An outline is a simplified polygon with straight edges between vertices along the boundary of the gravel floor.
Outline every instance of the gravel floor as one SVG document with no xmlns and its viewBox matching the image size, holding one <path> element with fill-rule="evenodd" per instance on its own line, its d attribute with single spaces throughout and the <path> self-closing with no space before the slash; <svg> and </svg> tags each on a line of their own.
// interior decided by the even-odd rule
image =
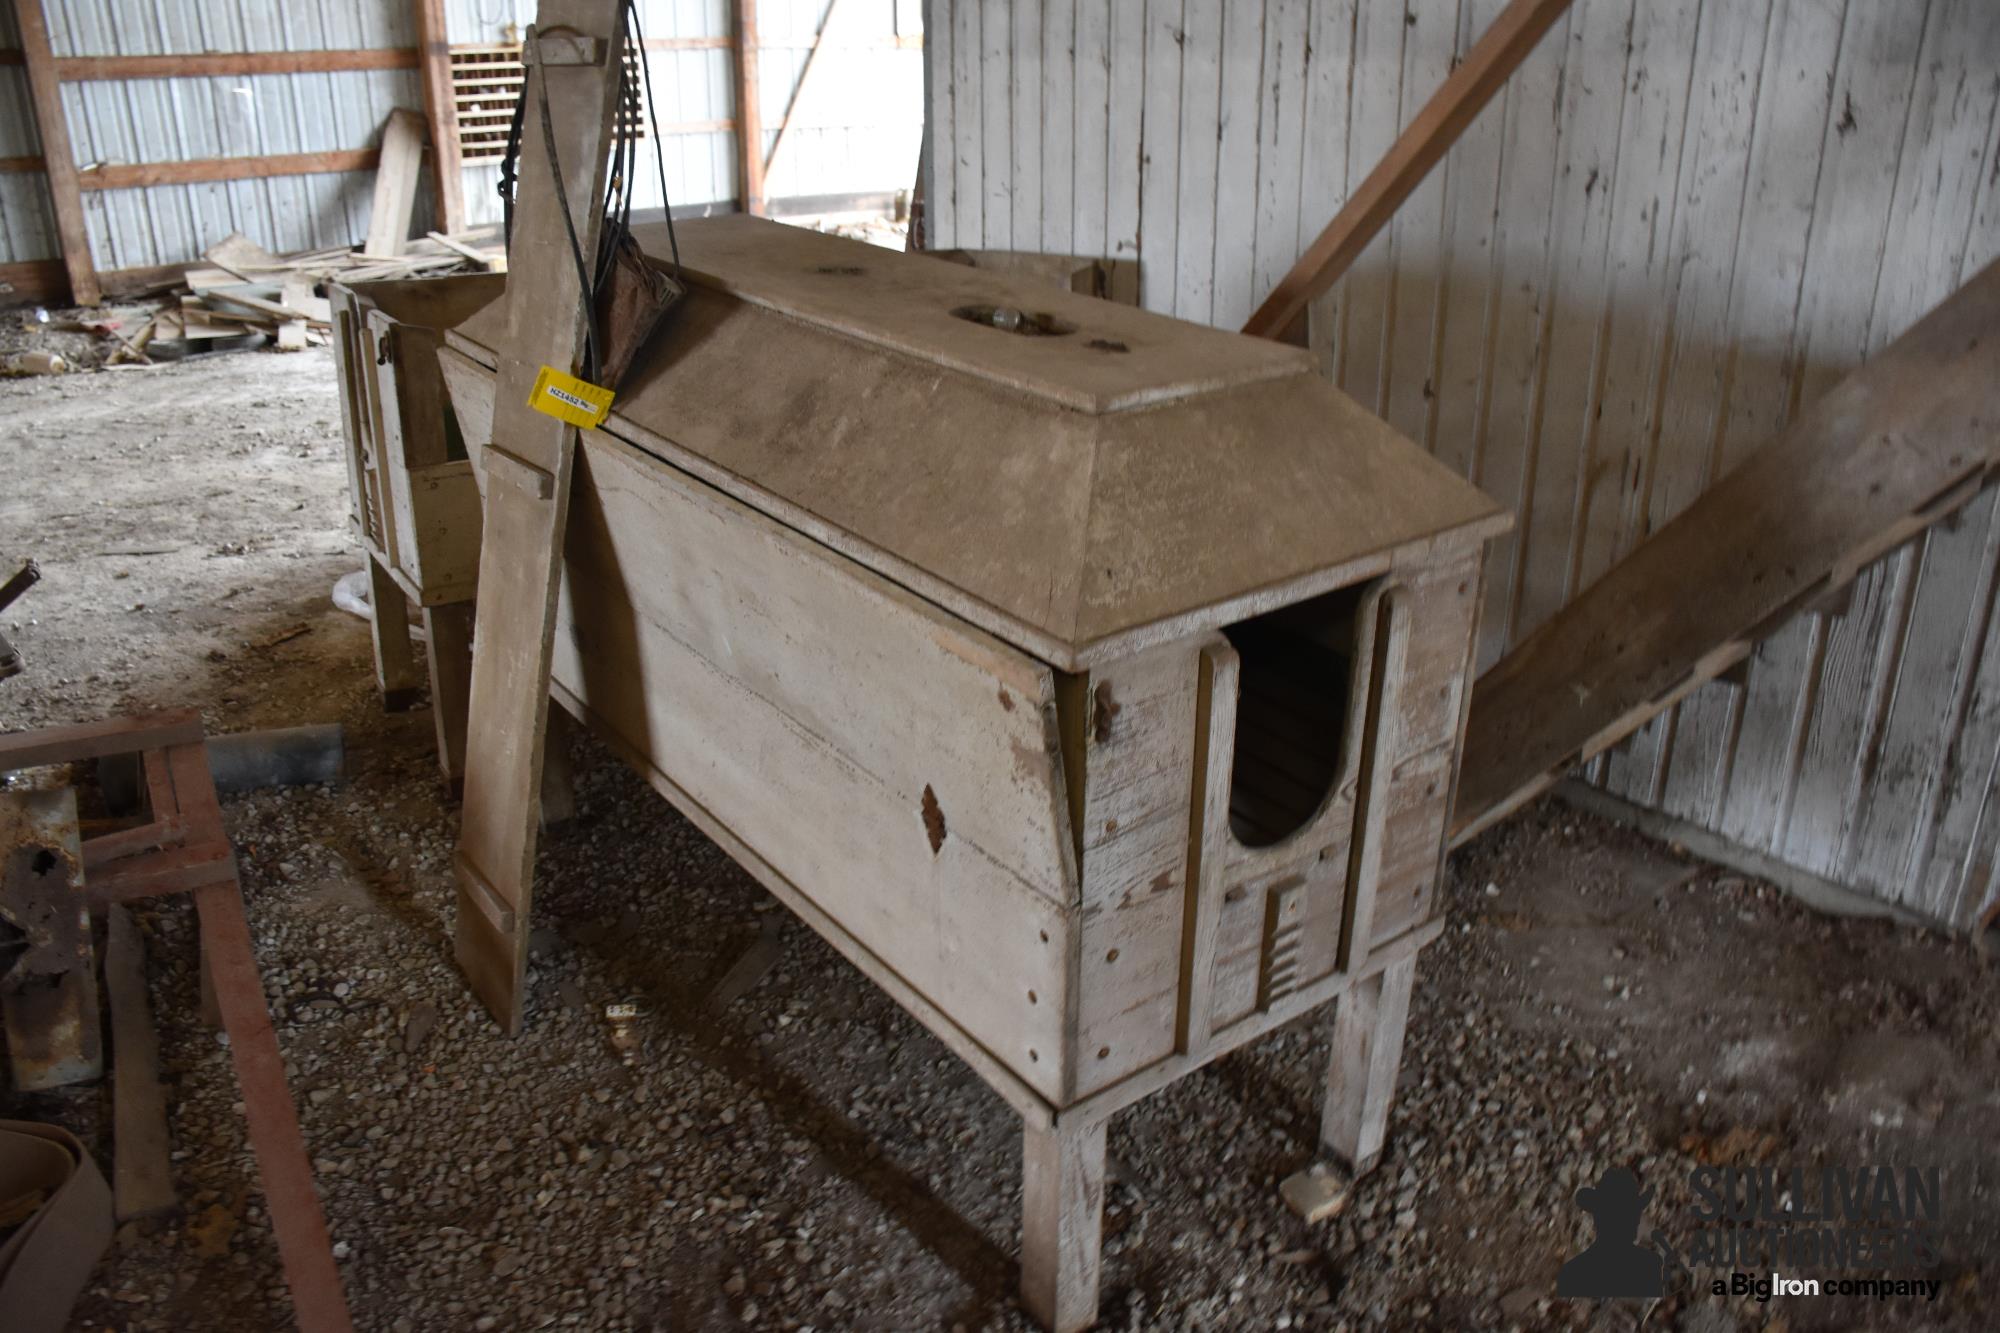
<svg viewBox="0 0 2000 1333">
<path fill-rule="evenodd" d="M 502 1039 L 464 989 L 450 960 L 452 811 L 435 776 L 427 714 L 379 712 L 363 626 L 328 603 L 331 582 L 353 567 L 330 354 L 213 357 L 155 370 L 0 383 L 1 558 L 40 557 L 47 581 L 5 617 L 31 671 L 0 686 L 0 725 L 10 727 L 195 702 L 214 731 L 337 719 L 349 728 L 349 780 L 229 802 L 256 945 L 359 1326 L 365 1329 L 1029 1328 L 1014 1301 L 1020 1146 L 1015 1118 L 971 1073 L 590 739 L 578 739 L 579 818 L 543 839 L 526 1036 Z M 1104 1326 L 1112 1328 L 1993 1328 L 2000 1024 L 1995 969 L 1965 945 L 1885 923 L 1821 918 L 1779 894 L 1557 804 L 1543 804 L 1453 858 L 1445 938 L 1423 958 L 1387 1161 L 1339 1219 L 1309 1228 L 1283 1209 L 1275 1185 L 1312 1153 L 1326 1024 L 1297 1023 L 1135 1107 L 1112 1123 Z M 1649 1220 L 1678 1245 L 1692 1165 L 1939 1166 L 1945 1203 L 1937 1302 L 1710 1297 L 1706 1270 L 1653 1308 L 1556 1300 L 1555 1272 L 1592 1234 L 1570 1195 L 1615 1162 L 1657 1189 Z M 290 1313 L 243 1134 L 227 1052 L 197 1018 L 192 912 L 174 901 L 144 909 L 184 1215 L 123 1230 L 77 1313 L 76 1328 L 285 1328 Z M 0 1096 L 0 1116 L 60 1119 L 90 1136 L 108 1166 L 107 1088 Z M 775 970 L 720 1013 L 706 997 L 777 912 Z M 613 1048 L 602 1007 L 637 1002 L 635 1063 Z"/>
</svg>

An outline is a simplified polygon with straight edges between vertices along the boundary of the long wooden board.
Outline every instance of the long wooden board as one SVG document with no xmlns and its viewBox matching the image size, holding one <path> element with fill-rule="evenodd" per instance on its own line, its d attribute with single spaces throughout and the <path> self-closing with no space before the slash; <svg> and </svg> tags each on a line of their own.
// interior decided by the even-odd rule
<svg viewBox="0 0 2000 1333">
<path fill-rule="evenodd" d="M 492 442 L 485 451 L 485 508 L 479 579 L 482 611 L 475 634 L 461 837 L 454 863 L 459 885 L 455 954 L 476 992 L 510 1035 L 520 1028 L 557 595 L 577 431 L 527 406 L 536 375 L 544 364 L 576 372 L 583 356 L 587 293 L 581 289 L 565 220 L 556 198 L 544 134 L 528 133 L 523 138 L 517 221 L 507 287 L 508 353 L 499 364 Z M 531 63 L 523 93 L 538 107 L 544 87 L 574 233 L 585 257 L 596 251 L 623 30 L 618 0 L 543 0 L 537 28 L 576 33 L 572 46 L 598 42 L 595 64 Z"/>
<path fill-rule="evenodd" d="M 1731 669 L 1779 624 L 1851 583 L 1861 569 L 1969 500 L 2000 458 L 2000 264 L 1994 264 L 1809 408 L 1798 420 L 1641 545 L 1481 677 L 1475 687 L 1452 837 L 1455 845 L 1519 807 L 1579 763 L 1601 753 L 1704 683 Z"/>
<path fill-rule="evenodd" d="M 1569 6 L 1571 0 L 1514 0 L 1449 76 L 1339 212 L 1244 325 L 1243 333 L 1270 338 L 1282 338 L 1303 316 L 1309 302 L 1329 289 L 1383 228 Z"/>
<path fill-rule="evenodd" d="M 63 260 L 67 269 L 72 301 L 81 306 L 97 305 L 102 296 L 92 255 L 81 199 L 79 177 L 67 123 L 43 0 L 20 0 L 15 8 Z"/>
<path fill-rule="evenodd" d="M 422 163 L 425 122 L 417 113 L 402 107 L 392 111 L 384 129 L 369 225 L 362 252 L 369 257 L 392 257 L 401 253 L 409 235 L 416 189 Z"/>
</svg>

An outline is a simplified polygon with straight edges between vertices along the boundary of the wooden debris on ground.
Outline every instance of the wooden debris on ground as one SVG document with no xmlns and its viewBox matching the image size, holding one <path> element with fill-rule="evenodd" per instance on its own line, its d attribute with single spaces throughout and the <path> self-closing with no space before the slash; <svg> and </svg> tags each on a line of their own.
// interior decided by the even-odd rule
<svg viewBox="0 0 2000 1333">
<path fill-rule="evenodd" d="M 496 229 L 490 228 L 449 236 L 434 232 L 406 243 L 393 258 L 374 258 L 355 248 L 324 249 L 277 256 L 236 233 L 203 253 L 203 264 L 187 269 L 180 290 L 131 335 L 114 328 L 106 331 L 119 342 L 104 364 L 146 364 L 222 347 L 213 340 L 244 340 L 262 334 L 281 352 L 328 344 L 333 322 L 326 284 L 440 276 L 469 271 L 502 271 L 506 260 Z"/>
</svg>

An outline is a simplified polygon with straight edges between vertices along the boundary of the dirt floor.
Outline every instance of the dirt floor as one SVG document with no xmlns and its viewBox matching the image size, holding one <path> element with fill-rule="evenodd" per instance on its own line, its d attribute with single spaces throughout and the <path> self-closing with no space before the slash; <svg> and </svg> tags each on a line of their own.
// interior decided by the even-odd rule
<svg viewBox="0 0 2000 1333">
<path fill-rule="evenodd" d="M 205 357 L 169 367 L 0 383 L 0 559 L 39 558 L 46 581 L 1 617 L 29 671 L 0 685 L 0 727 L 21 727 L 193 702 L 215 732 L 336 719 L 348 728 L 349 777 L 338 787 L 272 791 L 229 802 L 255 943 L 361 1329 L 1026 1329 L 1015 1300 L 1019 1146 L 1016 1119 L 966 1068 L 592 741 L 577 741 L 580 817 L 543 840 L 527 1035 L 502 1039 L 467 994 L 450 960 L 452 810 L 435 775 L 428 713 L 381 713 L 364 624 L 329 601 L 333 581 L 355 568 L 330 352 Z M 1275 1186 L 1312 1155 L 1326 1022 L 1297 1023 L 1128 1111 L 1112 1123 L 1103 1324 L 1110 1328 L 1993 1328 L 2000 1319 L 2000 971 L 1965 944 L 1879 922 L 1822 918 L 1779 893 L 1557 804 L 1542 804 L 1452 859 L 1444 940 L 1424 955 L 1387 1158 L 1339 1219 L 1309 1227 L 1284 1209 Z M 1653 1305 L 1557 1299 L 1557 1271 L 1592 1235 L 1571 1195 L 1616 1163 L 1655 1191 L 1642 1226 L 1683 1257 L 1694 1243 L 1689 1171 L 1701 1165 L 1939 1169 L 1943 1214 L 1934 1226 L 1936 1300 L 1710 1295 L 1734 1266 L 1699 1265 Z M 290 1310 L 245 1142 L 227 1052 L 198 1019 L 190 909 L 175 901 L 145 910 L 184 1216 L 124 1229 L 77 1312 L 76 1328 L 253 1329 L 287 1327 Z M 58 1119 L 90 1135 L 108 1169 L 107 1086 L 32 1097 L 0 1092 L 0 1116 Z M 709 992 L 770 924 L 780 946 L 776 969 L 718 1013 Z M 639 1059 L 628 1067 L 608 1040 L 604 1004 L 638 1002 Z"/>
</svg>

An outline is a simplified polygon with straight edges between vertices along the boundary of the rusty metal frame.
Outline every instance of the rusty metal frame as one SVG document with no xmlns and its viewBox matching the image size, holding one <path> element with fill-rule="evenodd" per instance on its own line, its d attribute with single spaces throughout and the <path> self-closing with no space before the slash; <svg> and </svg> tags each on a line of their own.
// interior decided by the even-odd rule
<svg viewBox="0 0 2000 1333">
<path fill-rule="evenodd" d="M 149 822 L 84 840 L 85 892 L 93 906 L 191 891 L 199 917 L 203 970 L 211 980 L 242 1096 L 248 1129 L 299 1328 L 306 1333 L 352 1333 L 353 1327 L 254 955 L 234 858 L 210 774 L 199 714 L 188 710 L 93 724 L 0 735 L 0 771 L 134 753 L 142 756 Z"/>
</svg>

